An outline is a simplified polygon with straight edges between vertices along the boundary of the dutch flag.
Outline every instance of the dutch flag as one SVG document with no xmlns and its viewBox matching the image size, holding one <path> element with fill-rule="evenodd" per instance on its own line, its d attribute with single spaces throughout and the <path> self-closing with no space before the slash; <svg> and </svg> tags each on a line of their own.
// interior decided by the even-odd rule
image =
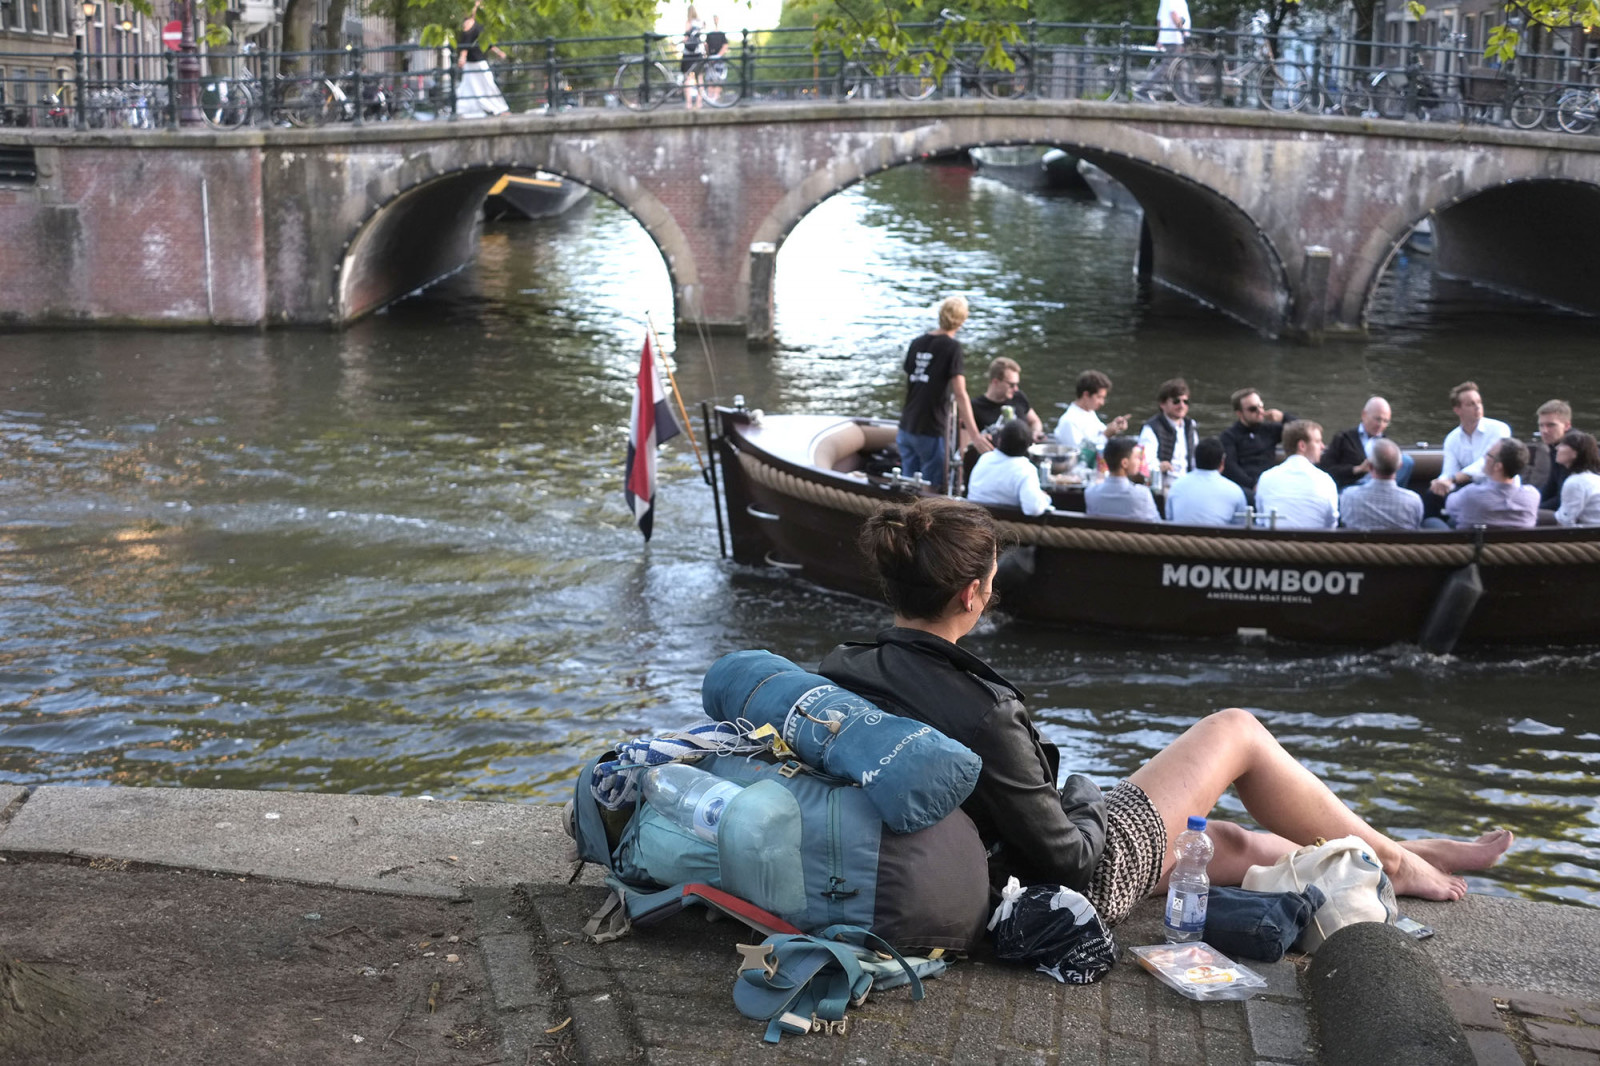
<svg viewBox="0 0 1600 1066">
<path fill-rule="evenodd" d="M 646 541 L 651 537 L 656 489 L 656 447 L 680 433 L 681 429 L 668 403 L 659 381 L 651 335 L 647 332 L 643 347 L 633 398 L 625 473 L 625 498 Z"/>
</svg>

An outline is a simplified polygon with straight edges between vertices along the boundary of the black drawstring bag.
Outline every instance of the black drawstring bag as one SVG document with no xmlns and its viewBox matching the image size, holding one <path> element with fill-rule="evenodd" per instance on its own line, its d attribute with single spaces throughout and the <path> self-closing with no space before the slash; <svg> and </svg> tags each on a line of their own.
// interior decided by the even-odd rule
<svg viewBox="0 0 1600 1066">
<path fill-rule="evenodd" d="M 988 924 L 996 956 L 1002 960 L 1034 963 L 1038 969 L 1064 983 L 1090 984 L 1104 976 L 1115 962 L 1116 949 L 1112 936 L 1088 900 L 1079 893 L 1059 885 L 1039 885 L 1023 888 L 1017 878 L 1011 877 L 1001 895 L 1002 900 Z"/>
<path fill-rule="evenodd" d="M 1209 890 L 1204 938 L 1205 943 L 1230 957 L 1275 962 L 1297 941 L 1317 910 L 1325 901 L 1325 896 L 1314 884 L 1300 892 L 1269 892 L 1214 886 Z"/>
</svg>

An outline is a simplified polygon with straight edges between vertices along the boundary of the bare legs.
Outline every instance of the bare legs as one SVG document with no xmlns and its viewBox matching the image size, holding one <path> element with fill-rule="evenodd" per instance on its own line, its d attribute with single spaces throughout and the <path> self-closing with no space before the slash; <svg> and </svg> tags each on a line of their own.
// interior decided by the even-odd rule
<svg viewBox="0 0 1600 1066">
<path fill-rule="evenodd" d="M 1409 842 L 1404 846 L 1381 834 L 1353 813 L 1324 783 L 1292 757 L 1250 713 L 1230 708 L 1201 720 L 1129 777 L 1146 792 L 1163 818 L 1170 840 L 1183 830 L 1188 815 L 1209 812 L 1226 789 L 1234 786 L 1247 811 L 1269 832 L 1255 834 L 1228 823 L 1216 823 L 1213 882 L 1236 885 L 1249 865 L 1272 862 L 1292 848 L 1317 839 L 1354 835 L 1369 844 L 1399 894 L 1439 900 L 1459 899 L 1466 891 L 1465 882 L 1452 872 L 1491 866 L 1511 842 L 1510 834 L 1488 834 L 1472 843 L 1441 840 Z"/>
</svg>

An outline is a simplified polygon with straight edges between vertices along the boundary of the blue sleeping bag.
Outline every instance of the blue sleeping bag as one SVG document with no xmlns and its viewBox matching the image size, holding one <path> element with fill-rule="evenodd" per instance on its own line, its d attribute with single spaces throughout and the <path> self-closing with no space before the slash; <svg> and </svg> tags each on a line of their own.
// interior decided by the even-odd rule
<svg viewBox="0 0 1600 1066">
<path fill-rule="evenodd" d="M 828 775 L 858 783 L 891 832 L 908 833 L 934 825 L 960 806 L 975 788 L 982 762 L 971 750 L 928 725 L 884 712 L 872 703 L 768 651 L 752 650 L 730 653 L 716 662 L 705 675 L 702 690 L 703 709 L 713 720 L 731 722 L 743 718 L 757 725 L 772 725 L 801 762 Z"/>
</svg>

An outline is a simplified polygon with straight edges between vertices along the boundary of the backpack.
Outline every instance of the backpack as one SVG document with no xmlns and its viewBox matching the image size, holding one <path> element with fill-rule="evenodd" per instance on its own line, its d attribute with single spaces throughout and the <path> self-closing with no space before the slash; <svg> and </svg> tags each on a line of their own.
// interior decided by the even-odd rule
<svg viewBox="0 0 1600 1066">
<path fill-rule="evenodd" d="M 685 55 L 699 55 L 702 47 L 701 28 L 695 23 L 686 32 L 683 43 L 683 51 Z"/>
<path fill-rule="evenodd" d="M 766 933 L 812 933 L 841 924 L 865 929 L 911 954 L 941 949 L 965 951 L 981 937 L 989 906 L 986 851 L 971 820 L 959 808 L 925 829 L 903 834 L 890 832 L 861 787 L 767 755 L 707 755 L 695 766 L 745 787 L 723 812 L 717 843 L 708 842 L 638 798 L 618 812 L 604 809 L 589 787 L 597 766 L 616 757 L 609 751 L 589 763 L 578 777 L 569 825 L 581 860 L 605 867 L 612 896 L 584 930 L 597 941 L 620 937 L 633 925 L 651 925 L 690 905 L 713 906 Z"/>
</svg>

